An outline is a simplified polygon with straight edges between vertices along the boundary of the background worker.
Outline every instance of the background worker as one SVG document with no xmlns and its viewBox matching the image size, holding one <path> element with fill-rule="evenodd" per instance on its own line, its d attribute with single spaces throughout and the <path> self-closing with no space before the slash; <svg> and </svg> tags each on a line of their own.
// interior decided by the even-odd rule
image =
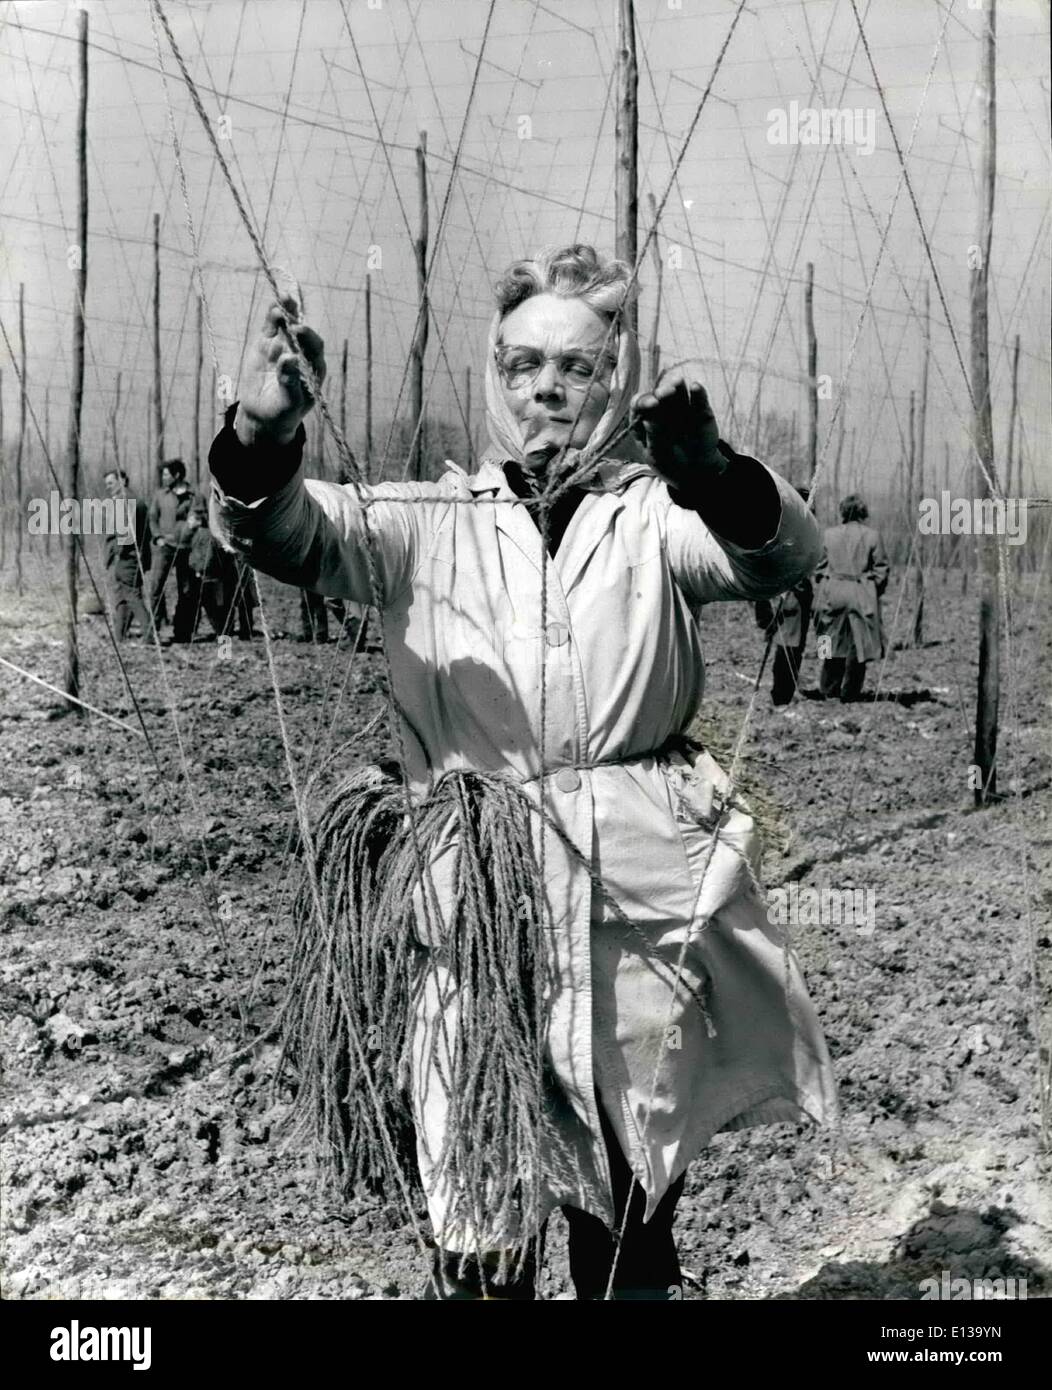
<svg viewBox="0 0 1052 1390">
<path fill-rule="evenodd" d="M 862 496 L 853 493 L 840 502 L 841 525 L 824 530 L 824 556 L 815 572 L 815 628 L 820 658 L 820 690 L 824 698 L 839 697 L 843 703 L 861 698 L 867 662 L 883 657 L 885 644 L 879 603 L 888 582 L 889 565 L 880 533 L 866 524 L 869 511 Z"/>
<path fill-rule="evenodd" d="M 143 598 L 144 579 L 151 562 L 151 533 L 147 505 L 140 499 L 130 499 L 128 492 L 128 475 L 121 469 L 111 469 L 103 476 L 107 497 L 134 504 L 134 526 L 131 532 L 116 529 L 105 537 L 104 547 L 105 565 L 109 579 L 114 611 L 114 623 L 118 640 L 123 641 L 128 636 L 133 618 L 138 620 L 143 641 L 152 641 L 154 629 L 151 617 Z"/>
<path fill-rule="evenodd" d="M 176 604 L 172 622 L 173 632 L 172 640 L 178 643 L 191 641 L 194 627 L 195 607 L 189 552 L 190 533 L 186 525 L 195 497 L 186 480 L 185 464 L 179 458 L 165 461 L 161 469 L 161 486 L 155 494 L 149 510 L 149 519 L 153 537 L 153 563 L 151 575 L 151 605 L 154 622 L 159 625 L 168 619 L 164 590 L 174 568 L 177 593 Z"/>
</svg>

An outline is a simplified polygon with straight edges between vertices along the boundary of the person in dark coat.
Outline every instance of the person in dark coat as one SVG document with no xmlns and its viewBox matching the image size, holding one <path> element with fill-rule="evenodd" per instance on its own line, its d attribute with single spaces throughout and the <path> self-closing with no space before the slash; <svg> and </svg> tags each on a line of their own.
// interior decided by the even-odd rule
<svg viewBox="0 0 1052 1390">
<path fill-rule="evenodd" d="M 886 588 L 890 569 L 880 533 L 866 524 L 869 512 L 863 497 L 852 493 L 840 503 L 842 525 L 825 529 L 823 558 L 815 572 L 816 587 L 814 609 L 820 668 L 820 691 L 825 698 L 839 697 L 843 703 L 860 699 L 868 662 L 882 658 L 885 648 L 879 601 Z"/>
<path fill-rule="evenodd" d="M 153 622 L 143 598 L 144 577 L 150 566 L 151 556 L 151 533 L 146 504 L 140 499 L 129 499 L 128 476 L 122 469 L 111 469 L 104 476 L 104 486 L 109 497 L 134 506 L 134 533 L 116 530 L 105 537 L 104 549 L 105 563 L 111 586 L 116 634 L 119 641 L 124 641 L 129 634 L 133 619 L 139 621 L 142 639 L 149 643 L 154 633 Z"/>
<path fill-rule="evenodd" d="M 191 642 L 195 625 L 196 596 L 189 555 L 190 533 L 186 524 L 194 502 L 194 493 L 186 481 L 186 467 L 180 458 L 166 461 L 161 470 L 161 487 L 155 494 L 149 510 L 149 519 L 154 541 L 151 580 L 151 603 L 154 621 L 157 625 L 166 620 L 165 590 L 169 576 L 174 568 L 177 590 L 176 606 L 173 618 L 173 642 Z"/>
<path fill-rule="evenodd" d="M 773 667 L 771 696 L 774 706 L 784 706 L 791 702 L 799 686 L 799 676 L 810 623 L 813 596 L 811 576 L 804 576 L 792 589 L 775 599 L 761 599 L 754 604 L 755 619 L 767 638 L 773 638 Z M 797 489 L 804 502 L 808 500 L 809 491 L 805 486 Z"/>
<path fill-rule="evenodd" d="M 186 523 L 189 540 L 189 561 L 192 578 L 190 600 L 192 604 L 194 632 L 203 608 L 217 637 L 227 634 L 233 627 L 235 611 L 238 617 L 238 640 L 250 640 L 252 636 L 252 613 L 255 597 L 255 588 L 251 571 L 240 558 L 224 550 L 213 538 L 208 528 L 207 503 L 204 497 L 198 495 Z"/>
<path fill-rule="evenodd" d="M 189 542 L 189 565 L 191 573 L 190 600 L 193 606 L 192 635 L 196 628 L 201 610 L 205 612 L 217 637 L 225 633 L 230 618 L 224 594 L 223 577 L 224 564 L 221 549 L 213 540 L 207 526 L 207 514 L 202 499 L 197 499 L 185 523 Z"/>
</svg>

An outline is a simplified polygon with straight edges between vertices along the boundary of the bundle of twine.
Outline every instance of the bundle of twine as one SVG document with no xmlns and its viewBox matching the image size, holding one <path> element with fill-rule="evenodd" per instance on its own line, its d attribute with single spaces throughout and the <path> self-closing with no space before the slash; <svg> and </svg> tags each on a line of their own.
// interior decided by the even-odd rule
<svg viewBox="0 0 1052 1390">
<path fill-rule="evenodd" d="M 432 1032 L 427 1062 L 440 1069 L 449 1105 L 444 1140 L 432 1179 L 444 1187 L 450 1229 L 535 1230 L 543 1181 L 566 1175 L 568 1161 L 553 1121 L 545 1054 L 551 987 L 550 922 L 531 821 L 537 810 L 518 786 L 497 775 L 462 770 L 444 774 L 409 818 L 405 786 L 382 768 L 369 767 L 348 776 L 324 801 L 311 828 L 312 848 L 296 898 L 292 973 L 281 1019 L 282 1073 L 295 1081 L 293 1132 L 311 1145 L 325 1177 L 344 1195 L 363 1183 L 386 1192 L 420 1191 L 413 1149 L 413 1116 L 410 1081 L 416 1008 L 430 971 L 442 966 L 441 997 L 456 1004 Z M 453 886 L 440 907 L 427 870 L 438 848 L 454 844 Z"/>
</svg>

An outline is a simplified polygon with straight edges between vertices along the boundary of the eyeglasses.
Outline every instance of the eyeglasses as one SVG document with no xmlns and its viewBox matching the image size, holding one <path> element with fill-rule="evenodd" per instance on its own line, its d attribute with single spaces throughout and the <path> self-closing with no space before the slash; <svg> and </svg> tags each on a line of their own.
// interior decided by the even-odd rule
<svg viewBox="0 0 1052 1390">
<path fill-rule="evenodd" d="M 584 392 L 594 383 L 605 385 L 617 362 L 612 355 L 601 350 L 575 349 L 548 356 L 533 348 L 520 345 L 501 344 L 495 350 L 495 359 L 504 383 L 514 390 L 533 384 L 546 364 L 551 361 L 566 388 Z"/>
</svg>

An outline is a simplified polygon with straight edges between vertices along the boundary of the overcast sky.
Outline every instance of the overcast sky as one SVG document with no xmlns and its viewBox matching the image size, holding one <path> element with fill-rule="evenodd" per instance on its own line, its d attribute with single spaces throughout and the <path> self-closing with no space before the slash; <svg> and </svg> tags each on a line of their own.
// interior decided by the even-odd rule
<svg viewBox="0 0 1052 1390">
<path fill-rule="evenodd" d="M 541 245 L 582 240 L 613 250 L 613 0 L 162 0 L 211 122 L 230 122 L 223 148 L 271 260 L 288 268 L 303 286 L 308 314 L 329 345 L 331 397 L 339 399 L 339 348 L 349 340 L 348 434 L 361 449 L 364 364 L 363 285 L 371 246 L 383 257 L 372 277 L 377 421 L 408 405 L 405 366 L 417 297 L 411 238 L 418 219 L 414 144 L 427 131 L 434 319 L 428 356 L 429 410 L 456 421 L 466 365 L 480 375 L 493 281 L 508 261 Z M 834 384 L 820 411 L 823 440 L 839 390 L 857 479 L 878 492 L 897 479 L 911 389 L 920 388 L 922 288 L 932 275 L 850 0 L 753 0 L 741 14 L 674 181 L 671 174 L 738 8 L 737 0 L 637 0 L 641 238 L 650 225 L 647 195 L 668 196 L 656 239 L 665 268 L 659 337 L 665 362 L 696 356 L 730 442 L 749 447 L 759 381 L 764 405 L 806 421 L 803 289 L 806 262 L 814 261 L 819 368 Z M 236 379 L 247 325 L 259 321 L 265 293 L 249 238 L 163 34 L 161 77 L 147 0 L 85 0 L 90 17 L 88 358 L 84 431 L 89 469 L 101 464 L 118 371 L 123 385 L 117 432 L 134 473 L 144 468 L 151 364 L 152 214 L 161 213 L 162 327 L 166 451 L 191 456 L 196 342 L 191 239 L 174 156 L 170 112 L 180 143 L 220 371 Z M 16 344 L 18 283 L 25 283 L 29 395 L 41 420 L 49 387 L 51 449 L 65 437 L 73 296 L 67 254 L 77 224 L 74 160 L 77 7 L 48 0 L 1 8 L 0 316 Z M 856 0 L 880 86 L 902 149 L 962 358 L 969 362 L 968 255 L 977 224 L 979 13 L 963 0 Z M 998 181 L 992 269 L 991 346 L 998 451 L 1004 457 L 1012 339 L 1022 336 L 1020 387 L 1029 486 L 1049 491 L 1049 80 L 1047 7 L 1038 0 L 1000 0 L 998 7 Z M 951 488 L 966 492 L 967 391 L 939 293 L 933 284 L 928 455 L 941 485 L 945 445 L 951 450 Z M 772 113 L 795 104 L 858 111 L 860 139 L 871 121 L 876 147 L 771 144 Z M 12 360 L 0 340 L 6 443 L 15 437 L 17 397 Z M 641 272 L 640 330 L 646 344 L 655 314 L 655 271 L 649 254 Z M 205 449 L 215 421 L 207 400 L 200 432 Z M 895 199 L 895 213 L 874 278 L 881 235 Z M 477 386 L 471 423 L 485 435 Z M 211 350 L 206 343 L 205 396 L 211 391 Z"/>
</svg>

